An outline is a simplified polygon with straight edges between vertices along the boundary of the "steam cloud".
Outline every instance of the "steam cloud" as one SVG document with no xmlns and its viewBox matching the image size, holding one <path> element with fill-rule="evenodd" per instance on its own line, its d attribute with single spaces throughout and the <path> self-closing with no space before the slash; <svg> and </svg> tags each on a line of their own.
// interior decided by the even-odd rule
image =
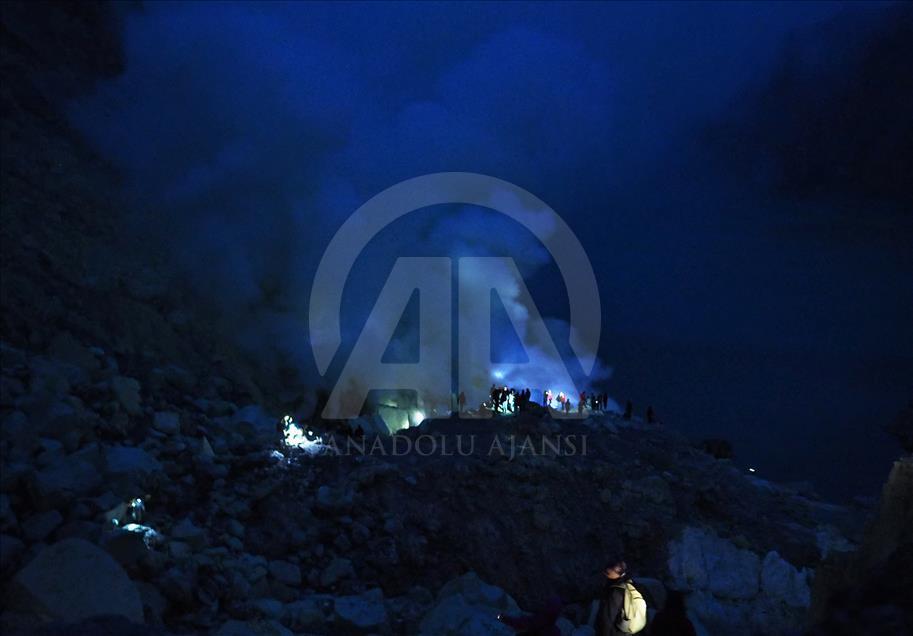
<svg viewBox="0 0 913 636">
<path fill-rule="evenodd" d="M 307 300 L 315 265 L 334 230 L 362 201 L 399 180 L 434 171 L 466 169 L 516 179 L 522 184 L 574 180 L 587 157 L 594 155 L 611 117 L 608 70 L 586 56 L 579 44 L 529 29 L 515 28 L 499 32 L 470 47 L 463 59 L 441 69 L 426 95 L 384 107 L 384 87 L 365 74 L 357 58 L 313 34 L 298 30 L 285 13 L 232 4 L 214 10 L 204 5 L 154 6 L 129 18 L 126 27 L 126 73 L 71 107 L 72 118 L 101 151 L 122 167 L 135 200 L 147 219 L 139 225 L 167 245 L 182 276 L 254 353 L 295 365 L 306 382 L 316 379 L 306 339 Z M 366 256 L 352 274 L 358 290 L 347 295 L 344 346 L 359 330 L 395 257 L 419 250 L 438 255 L 500 255 L 514 257 L 525 276 L 533 276 L 551 261 L 531 235 L 489 211 L 462 207 L 416 212 Z M 549 360 L 535 344 L 528 352 L 538 371 L 531 377 L 505 379 L 541 389 L 550 386 L 550 374 L 562 360 Z M 507 312 L 523 326 L 529 311 L 514 297 L 503 298 Z M 478 292 L 487 294 L 494 280 L 478 280 Z M 609 370 L 599 365 L 591 380 L 606 379 Z M 551 326 L 566 339 L 567 326 L 552 319 Z M 539 103 L 534 112 L 518 108 L 518 104 Z"/>
</svg>

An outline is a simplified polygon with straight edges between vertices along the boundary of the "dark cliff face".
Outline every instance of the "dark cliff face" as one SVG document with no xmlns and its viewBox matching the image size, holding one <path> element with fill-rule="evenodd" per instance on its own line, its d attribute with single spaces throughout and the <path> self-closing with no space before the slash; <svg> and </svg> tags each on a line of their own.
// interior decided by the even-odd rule
<svg viewBox="0 0 913 636">
<path fill-rule="evenodd" d="M 40 332 L 43 324 L 75 320 L 66 316 L 80 304 L 79 293 L 89 280 L 87 261 L 99 246 L 113 244 L 116 217 L 115 198 L 116 176 L 92 154 L 67 124 L 62 109 L 65 98 L 90 90 L 97 79 L 119 72 L 123 62 L 116 29 L 117 17 L 106 3 L 22 3 L 4 3 L 2 10 L 2 136 L 2 267 L 3 339 L 13 343 L 43 345 L 48 335 Z"/>
<path fill-rule="evenodd" d="M 857 551 L 833 557 L 823 563 L 816 578 L 811 617 L 816 626 L 809 632 L 810 636 L 857 634 L 887 635 L 907 633 L 913 628 L 913 457 L 909 456 L 895 462 L 883 490 L 878 513 L 869 525 L 861 546 Z"/>
<path fill-rule="evenodd" d="M 69 124 L 65 112 L 67 101 L 94 88 L 96 82 L 121 72 L 124 62 L 120 33 L 123 12 L 139 9 L 133 4 L 87 3 L 4 3 L 2 5 L 2 117 L 0 153 L 3 167 L 0 195 L 0 309 L 0 337 L 7 343 L 35 351 L 58 352 L 74 340 L 100 347 L 118 357 L 122 370 L 133 372 L 150 368 L 156 359 L 197 369 L 225 366 L 227 375 L 246 372 L 233 347 L 190 319 L 188 304 L 157 250 L 129 228 L 118 173 L 95 153 Z M 259 398 L 259 391 L 245 378 L 246 392 Z"/>
<path fill-rule="evenodd" d="M 2 24 L 3 71 L 8 84 L 6 97 L 21 98 L 30 92 L 39 93 L 48 112 L 54 111 L 58 100 L 77 96 L 90 90 L 96 80 L 114 75 L 123 70 L 124 62 L 121 34 L 122 12 L 129 9 L 130 3 L 118 5 L 100 1 L 75 2 L 40 2 L 4 2 L 0 15 Z"/>
</svg>

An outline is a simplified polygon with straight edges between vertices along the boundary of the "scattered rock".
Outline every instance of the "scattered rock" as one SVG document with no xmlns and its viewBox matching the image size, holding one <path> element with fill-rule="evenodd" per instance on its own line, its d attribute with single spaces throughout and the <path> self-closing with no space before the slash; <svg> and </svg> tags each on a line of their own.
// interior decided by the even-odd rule
<svg viewBox="0 0 913 636">
<path fill-rule="evenodd" d="M 69 456 L 58 464 L 47 467 L 35 474 L 30 488 L 36 508 L 40 510 L 47 510 L 63 504 L 79 496 L 89 495 L 102 484 L 102 476 L 92 464 L 77 456 Z"/>
<path fill-rule="evenodd" d="M 121 615 L 134 622 L 143 622 L 143 610 L 139 593 L 122 568 L 109 554 L 84 540 L 74 538 L 64 540 L 44 549 L 13 578 L 9 606 L 18 611 L 37 614 L 60 620 L 75 621 L 102 614 Z"/>
<path fill-rule="evenodd" d="M 56 510 L 50 510 L 30 517 L 22 522 L 22 532 L 25 539 L 32 543 L 44 540 L 58 527 L 63 523 L 63 516 Z"/>
<path fill-rule="evenodd" d="M 262 598 L 254 600 L 252 604 L 263 617 L 268 619 L 275 620 L 281 619 L 284 611 L 284 606 L 282 602 L 273 598 Z"/>
<path fill-rule="evenodd" d="M 115 475 L 133 473 L 146 474 L 161 471 L 162 467 L 159 462 L 142 448 L 127 446 L 113 446 L 106 449 L 105 457 L 108 473 Z"/>
<path fill-rule="evenodd" d="M 771 551 L 766 556 L 763 562 L 761 572 L 761 589 L 767 595 L 777 599 L 790 606 L 800 608 L 807 608 L 811 601 L 811 593 L 808 580 L 808 571 L 804 569 L 800 572 L 791 564 L 782 559 L 776 551 Z"/>
<path fill-rule="evenodd" d="M 17 562 L 19 558 L 25 551 L 25 545 L 18 538 L 4 534 L 0 536 L 0 574 L 3 574 L 10 570 Z"/>
<path fill-rule="evenodd" d="M 153 428 L 166 434 L 172 435 L 180 432 L 180 415 L 176 412 L 156 412 L 153 419 Z"/>
<path fill-rule="evenodd" d="M 294 587 L 300 586 L 302 579 L 301 572 L 299 566 L 285 561 L 276 560 L 269 562 L 268 570 L 272 577 L 281 583 Z"/>
<path fill-rule="evenodd" d="M 754 597 L 759 591 L 760 558 L 753 552 L 736 548 L 734 544 L 700 528 L 686 527 L 682 533 L 680 541 L 670 541 L 668 566 L 675 588 L 682 590 L 706 590 L 722 598 L 747 599 Z"/>
<path fill-rule="evenodd" d="M 282 621 L 296 631 L 308 631 L 311 629 L 317 629 L 326 623 L 326 619 L 320 599 L 316 598 L 305 598 L 286 604 L 284 607 Z"/>
<path fill-rule="evenodd" d="M 331 586 L 344 579 L 354 576 L 354 569 L 351 561 L 343 558 L 335 558 L 324 570 L 320 576 L 320 585 L 326 587 Z"/>
<path fill-rule="evenodd" d="M 256 620 L 244 622 L 236 620 L 232 620 L 225 623 L 215 632 L 216 636 L 293 636 L 293 633 L 287 629 L 275 620 Z"/>
<path fill-rule="evenodd" d="M 18 526 L 18 520 L 15 513 L 12 509 L 9 496 L 5 494 L 0 494 L 0 531 L 4 531 L 14 529 Z"/>
<path fill-rule="evenodd" d="M 130 416 L 138 416 L 142 414 L 142 409 L 140 401 L 140 384 L 136 379 L 122 376 L 115 376 L 110 380 L 111 389 L 117 401 Z"/>
<path fill-rule="evenodd" d="M 267 413 L 258 405 L 248 405 L 241 408 L 231 416 L 230 423 L 234 430 L 254 436 L 275 437 L 277 433 L 277 419 L 271 416 Z"/>
<path fill-rule="evenodd" d="M 445 584 L 438 595 L 438 602 L 428 613 L 421 622 L 421 635 L 426 636 L 463 636 L 488 635 L 495 636 L 512 634 L 513 631 L 496 619 L 499 613 L 521 613 L 513 599 L 500 588 L 483 583 L 473 571 Z"/>
<path fill-rule="evenodd" d="M 176 541 L 185 543 L 197 550 L 202 549 L 206 543 L 206 534 L 204 529 L 197 526 L 188 518 L 184 518 L 171 529 L 170 537 Z"/>
<path fill-rule="evenodd" d="M 384 604 L 383 593 L 378 587 L 360 595 L 354 596 L 344 596 L 335 599 L 334 606 L 335 621 L 344 628 L 362 633 L 377 631 L 387 622 L 387 614 Z"/>
</svg>

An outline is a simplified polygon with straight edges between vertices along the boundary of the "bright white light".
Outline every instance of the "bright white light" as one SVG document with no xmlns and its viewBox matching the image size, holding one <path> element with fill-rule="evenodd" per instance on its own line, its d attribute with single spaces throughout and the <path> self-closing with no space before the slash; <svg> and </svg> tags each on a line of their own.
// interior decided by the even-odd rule
<svg viewBox="0 0 913 636">
<path fill-rule="evenodd" d="M 748 468 L 749 472 L 754 473 L 756 472 L 756 469 L 752 467 L 750 467 Z"/>
<path fill-rule="evenodd" d="M 151 527 L 145 525 L 134 523 L 128 523 L 123 526 L 123 530 L 125 531 L 142 535 L 143 541 L 146 547 L 151 549 L 156 544 L 160 543 L 162 539 L 161 535 Z"/>
<path fill-rule="evenodd" d="M 143 500 L 140 498 L 135 498 L 130 501 L 129 507 L 131 518 L 135 521 L 141 521 L 145 510 L 145 506 Z"/>
<path fill-rule="evenodd" d="M 496 379 L 500 380 L 504 378 L 504 374 L 503 371 L 499 370 L 495 370 L 494 372 L 493 370 L 493 377 Z"/>
<path fill-rule="evenodd" d="M 313 431 L 306 432 L 300 426 L 293 421 L 292 417 L 287 415 L 283 417 L 284 429 L 284 437 L 286 445 L 304 450 L 310 454 L 318 452 L 322 446 L 319 436 L 315 436 Z"/>
<path fill-rule="evenodd" d="M 411 420 L 413 425 L 417 426 L 419 424 L 424 421 L 425 417 L 424 412 L 416 410 L 412 412 L 412 416 Z"/>
</svg>

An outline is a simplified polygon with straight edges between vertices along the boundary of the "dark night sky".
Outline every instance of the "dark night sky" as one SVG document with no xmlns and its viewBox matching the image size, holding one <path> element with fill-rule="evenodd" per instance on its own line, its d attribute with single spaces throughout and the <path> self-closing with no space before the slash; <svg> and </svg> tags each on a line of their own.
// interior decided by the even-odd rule
<svg viewBox="0 0 913 636">
<path fill-rule="evenodd" d="M 851 148 L 869 111 L 910 99 L 905 85 L 889 75 L 874 86 L 840 80 L 854 75 L 895 5 L 824 3 L 619 4 L 440 4 L 150 5 L 126 19 L 127 72 L 71 107 L 72 118 L 98 149 L 123 169 L 138 211 L 131 226 L 170 249 L 177 270 L 255 351 L 293 361 L 307 379 L 315 375 L 304 333 L 310 277 L 329 237 L 366 198 L 403 179 L 444 169 L 478 172 L 510 180 L 548 202 L 577 232 L 596 269 L 605 317 L 601 357 L 615 371 L 605 387 L 616 400 L 632 399 L 640 410 L 650 401 L 667 423 L 696 438 L 720 435 L 733 441 L 740 462 L 779 480 L 811 479 L 827 495 L 873 493 L 886 475 L 896 446 L 879 430 L 913 395 L 913 218 L 909 191 L 855 184 L 853 175 L 830 182 L 832 149 L 794 138 L 822 122 L 819 105 L 862 103 L 862 109 L 837 111 L 824 138 Z M 399 222 L 384 245 L 369 253 L 353 276 L 378 286 L 397 253 L 504 253 L 518 258 L 542 312 L 563 318 L 567 299 L 556 273 L 522 230 L 493 233 L 491 215 L 471 210 L 437 210 Z M 795 147 L 814 158 L 800 189 L 785 166 Z M 872 175 L 905 160 L 881 134 Z M 375 296 L 351 295 L 350 321 L 363 320 Z M 800 92 L 790 92 L 774 79 L 798 69 Z M 889 137 L 909 134 L 909 121 L 888 121 Z"/>
</svg>

